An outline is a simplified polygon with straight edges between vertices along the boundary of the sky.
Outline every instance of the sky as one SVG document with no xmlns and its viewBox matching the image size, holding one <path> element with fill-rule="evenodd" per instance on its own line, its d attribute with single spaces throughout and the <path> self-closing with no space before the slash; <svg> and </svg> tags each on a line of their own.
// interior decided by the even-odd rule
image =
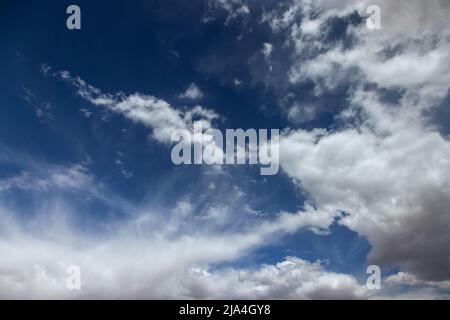
<svg viewBox="0 0 450 320">
<path fill-rule="evenodd" d="M 450 7 L 446 0 L 418 1 L 235 0 L 35 1 L 2 1 L 0 7 L 0 298 L 67 299 L 446 299 L 450 297 Z M 209 129 L 279 129 L 279 140 L 270 140 L 279 150 L 279 171 L 273 175 L 261 175 L 261 165 L 175 165 L 171 158 L 173 133 L 182 128 L 192 133 L 194 123 L 200 121 Z M 66 8 L 75 3 L 81 10 L 81 29 L 68 30 Z M 381 8 L 381 29 L 369 29 L 366 22 L 369 4 Z M 68 266 L 79 266 L 82 286 L 76 291 L 67 287 Z M 366 286 L 368 265 L 380 266 L 381 289 Z"/>
</svg>

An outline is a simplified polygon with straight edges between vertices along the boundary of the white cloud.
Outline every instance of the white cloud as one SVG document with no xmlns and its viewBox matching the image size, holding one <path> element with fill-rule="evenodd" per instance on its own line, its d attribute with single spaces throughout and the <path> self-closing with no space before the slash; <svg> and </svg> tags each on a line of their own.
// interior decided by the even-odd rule
<svg viewBox="0 0 450 320">
<path fill-rule="evenodd" d="M 179 97 L 183 99 L 198 100 L 202 98 L 203 96 L 203 94 L 199 87 L 194 83 L 191 83 L 187 89 L 186 88 L 185 92 L 180 94 Z"/>
<path fill-rule="evenodd" d="M 283 14 L 287 15 L 294 8 L 303 15 L 300 23 L 292 21 L 281 26 L 291 32 L 287 42 L 293 44 L 296 50 L 290 74 L 290 81 L 294 83 L 313 79 L 319 94 L 324 90 L 333 90 L 338 85 L 349 80 L 372 82 L 383 88 L 398 87 L 418 90 L 424 95 L 441 97 L 446 94 L 447 84 L 450 80 L 450 47 L 449 32 L 450 24 L 446 18 L 450 12 L 450 6 L 445 1 L 433 0 L 426 5 L 420 1 L 360 1 L 345 1 L 335 4 L 320 2 L 313 5 L 308 1 L 296 1 L 292 7 Z M 347 48 L 342 42 L 332 43 L 323 43 L 324 30 L 318 26 L 325 26 L 327 18 L 334 16 L 345 16 L 357 9 L 362 15 L 366 15 L 365 9 L 371 4 L 378 4 L 382 10 L 382 30 L 369 30 L 364 25 L 356 27 L 348 26 L 346 34 L 355 38 L 353 47 Z M 311 12 L 319 13 L 311 20 Z M 275 16 L 270 21 L 277 21 Z"/>
<path fill-rule="evenodd" d="M 282 213 L 271 219 L 257 219 L 250 224 L 224 229 L 225 222 L 236 218 L 238 213 L 230 207 L 209 205 L 202 211 L 188 199 L 179 201 L 173 209 L 165 209 L 157 206 L 143 204 L 139 207 L 127 204 L 116 194 L 107 192 L 82 165 L 62 167 L 34 162 L 29 164 L 27 173 L 0 183 L 1 187 L 26 189 L 30 196 L 42 196 L 41 191 L 75 190 L 96 196 L 96 200 L 111 208 L 123 210 L 125 217 L 116 219 L 110 217 L 104 226 L 95 225 L 97 232 L 93 234 L 85 230 L 87 212 L 80 213 L 80 207 L 72 205 L 72 195 L 58 196 L 54 193 L 36 206 L 27 209 L 27 217 L 24 221 L 13 206 L 6 205 L 0 197 L 0 251 L 9 255 L 0 255 L 0 298 L 59 298 L 194 298 L 194 284 L 199 281 L 193 269 L 207 269 L 222 262 L 231 262 L 245 255 L 250 251 L 270 243 L 273 237 L 305 228 L 322 233 L 332 222 L 336 213 L 320 212 L 309 206 L 299 213 Z M 325 272 L 317 263 L 310 267 L 323 275 L 323 282 L 319 287 L 310 289 L 305 295 L 310 296 L 328 287 L 325 280 L 330 279 L 331 294 L 339 294 L 335 284 L 351 291 L 360 289 L 352 277 Z M 81 266 L 82 278 L 82 291 L 69 291 L 66 287 L 67 274 L 65 269 L 70 265 Z M 0 148 L 0 160 L 4 163 L 20 160 L 23 165 L 27 164 L 26 157 L 11 154 Z M 232 203 L 243 195 L 237 188 L 225 203 Z M 283 268 L 283 272 L 273 277 L 275 281 L 283 282 L 289 272 Z M 216 277 L 223 278 L 222 285 L 235 281 L 224 274 L 218 273 Z M 216 294 L 205 291 L 203 298 L 212 298 Z M 125 157 L 124 153 L 116 152 L 119 160 Z M 294 293 L 302 297 L 303 288 Z M 348 297 L 348 291 L 344 290 L 342 298 Z M 207 215 L 208 219 L 202 219 L 201 211 Z M 306 278 L 307 267 L 302 267 Z M 242 296 L 237 291 L 235 297 Z M 307 266 L 307 262 L 300 263 Z"/>
<path fill-rule="evenodd" d="M 215 20 L 214 14 L 216 10 L 220 9 L 226 11 L 228 15 L 225 22 L 225 25 L 228 25 L 231 20 L 240 17 L 247 17 L 250 13 L 250 9 L 245 0 L 208 0 L 207 5 L 208 3 L 208 9 L 206 13 L 203 17 L 203 22 L 207 23 L 207 22 Z"/>
<path fill-rule="evenodd" d="M 290 8 L 266 13 L 262 20 L 272 27 L 273 32 L 286 35 L 286 44 L 294 47 L 288 79 L 292 85 L 309 81 L 314 83 L 316 96 L 338 89 L 344 84 L 351 88 L 347 91 L 348 103 L 337 118 L 342 127 L 329 132 L 319 128 L 312 130 L 286 130 L 281 140 L 280 153 L 281 166 L 309 195 L 312 202 L 320 210 L 330 211 L 343 210 L 350 214 L 341 220 L 343 224 L 367 238 L 373 247 L 368 261 L 386 265 L 397 265 L 421 280 L 445 281 L 450 278 L 449 250 L 450 236 L 448 232 L 450 197 L 450 142 L 440 134 L 423 114 L 438 106 L 447 95 L 450 87 L 450 26 L 448 2 L 436 0 L 425 3 L 418 1 L 318 1 L 292 1 Z M 368 4 L 378 4 L 382 11 L 382 30 L 368 30 L 364 25 L 347 27 L 346 37 L 351 39 L 351 46 L 341 41 L 323 41 L 328 17 L 349 15 L 356 9 L 364 15 Z M 287 114 L 291 121 L 298 117 L 305 117 L 303 105 L 294 103 L 289 108 Z M 380 89 L 394 90 L 400 93 L 400 100 L 388 102 L 380 96 Z M 313 107 L 306 115 L 316 116 Z"/>
<path fill-rule="evenodd" d="M 268 23 L 271 28 L 275 31 L 280 31 L 278 30 L 284 29 L 288 27 L 298 19 L 302 11 L 302 5 L 308 5 L 308 2 L 295 1 L 291 1 L 291 4 L 288 9 L 281 12 L 276 10 L 269 12 L 265 12 L 262 17 L 261 22 Z"/>
<path fill-rule="evenodd" d="M 450 299 L 450 280 L 438 282 L 430 281 L 425 281 L 418 279 L 414 275 L 403 272 L 400 272 L 389 276 L 382 281 L 386 287 L 383 293 L 377 298 L 384 299 L 397 299 L 420 300 Z M 399 288 L 405 288 L 406 286 L 409 290 L 399 290 Z"/>
<path fill-rule="evenodd" d="M 0 298 L 85 298 L 215 298 L 227 295 L 228 298 L 275 296 L 285 287 L 291 291 L 283 293 L 291 298 L 338 297 L 345 298 L 364 297 L 364 291 L 352 277 L 328 272 L 318 263 L 311 263 L 293 258 L 274 267 L 264 266 L 257 272 L 241 270 L 207 273 L 212 278 L 202 279 L 195 270 L 201 270 L 222 262 L 232 261 L 244 255 L 250 250 L 266 244 L 275 233 L 293 232 L 299 228 L 314 226 L 317 222 L 328 226 L 328 214 L 321 223 L 313 213 L 283 214 L 271 222 L 266 222 L 239 232 L 225 232 L 219 233 L 197 228 L 192 232 L 182 232 L 185 223 L 200 223 L 204 225 L 210 222 L 191 219 L 194 208 L 189 202 L 183 201 L 177 205 L 170 217 L 161 213 L 163 223 L 159 226 L 156 212 L 146 215 L 140 213 L 125 221 L 110 221 L 111 228 L 109 233 L 96 236 L 90 236 L 77 230 L 71 218 L 77 211 L 66 205 L 49 206 L 45 214 L 35 214 L 33 219 L 25 224 L 18 223 L 17 218 L 0 206 L 0 250 L 10 253 L 0 257 Z M 81 266 L 82 291 L 68 291 L 65 286 L 67 278 L 66 269 L 70 265 Z M 242 278 L 241 284 L 233 274 L 246 274 L 248 279 Z M 226 292 L 219 291 L 233 287 L 240 289 Z M 217 284 L 218 290 L 211 290 L 213 281 Z M 199 292 L 199 286 L 205 286 Z"/>
<path fill-rule="evenodd" d="M 315 119 L 317 111 L 316 108 L 313 104 L 302 104 L 294 103 L 293 105 L 288 108 L 288 112 L 287 117 L 289 121 L 296 124 L 301 123 L 307 122 L 312 120 Z"/>
<path fill-rule="evenodd" d="M 414 275 L 403 272 L 400 272 L 387 277 L 384 281 L 384 283 L 390 286 L 404 285 L 417 286 L 429 286 L 441 288 L 443 289 L 450 290 L 450 280 L 441 282 L 428 281 L 424 281 L 419 279 Z"/>
<path fill-rule="evenodd" d="M 275 265 L 263 265 L 258 270 L 246 269 L 228 269 L 220 271 L 211 271 L 200 269 L 194 269 L 182 280 L 183 288 L 190 297 L 198 298 L 227 299 L 231 298 L 238 299 L 364 299 L 369 297 L 369 291 L 363 286 L 358 284 L 355 278 L 349 275 L 327 272 L 319 262 L 313 263 L 294 257 L 290 257 Z"/>
<path fill-rule="evenodd" d="M 245 269 L 229 269 L 222 271 L 209 271 L 203 266 L 211 261 L 224 261 L 237 254 L 228 243 L 235 238 L 223 237 L 219 239 L 214 237 L 193 239 L 185 237 L 179 240 L 170 241 L 153 239 L 145 239 L 133 241 L 123 238 L 86 248 L 74 239 L 54 242 L 23 238 L 17 239 L 13 242 L 0 238 L 0 248 L 11 253 L 0 261 L 0 298 L 61 299 L 77 298 L 90 299 L 118 298 L 183 299 L 218 299 L 222 298 L 249 299 L 259 298 L 314 299 L 336 298 L 341 299 L 360 299 L 369 297 L 367 290 L 351 276 L 326 271 L 320 263 L 312 263 L 292 257 L 274 266 L 263 265 L 259 270 Z M 70 291 L 65 287 L 67 278 L 66 267 L 74 264 L 81 267 L 81 291 Z"/>
<path fill-rule="evenodd" d="M 99 89 L 87 83 L 79 77 L 72 77 L 68 71 L 63 71 L 58 73 L 59 77 L 75 86 L 79 95 L 86 100 L 94 105 L 104 107 L 111 111 L 122 115 L 131 120 L 142 124 L 152 129 L 152 136 L 158 141 L 164 143 L 170 143 L 171 136 L 174 131 L 178 129 L 183 129 L 192 130 L 193 124 L 193 119 L 204 122 L 204 128 L 211 127 L 211 122 L 219 117 L 214 111 L 206 109 L 200 106 L 196 106 L 190 109 L 186 108 L 176 108 L 172 106 L 166 101 L 153 96 L 137 93 L 126 95 L 120 92 L 115 94 L 104 93 Z M 200 98 L 201 92 L 197 89 L 190 87 L 187 92 L 191 98 Z"/>
<path fill-rule="evenodd" d="M 53 166 L 39 170 L 36 172 L 23 171 L 15 176 L 0 180 L 0 191 L 4 191 L 12 189 L 34 190 L 39 191 L 46 191 L 50 189 L 70 189 L 74 190 L 79 189 L 83 189 L 92 183 L 93 179 L 89 174 L 86 167 L 78 164 L 66 167 L 62 166 Z"/>
<path fill-rule="evenodd" d="M 364 116 L 364 124 L 331 132 L 322 130 L 308 131 L 299 130 L 286 132 L 281 140 L 280 155 L 281 166 L 291 176 L 308 192 L 319 209 L 328 210 L 343 210 L 351 214 L 342 220 L 343 224 L 367 237 L 373 247 L 369 260 L 377 263 L 384 264 L 388 263 L 397 264 L 426 279 L 442 280 L 450 277 L 450 259 L 448 249 L 450 245 L 450 236 L 448 232 L 450 195 L 450 143 L 438 133 L 425 126 L 410 110 L 410 105 L 396 107 L 380 104 L 375 95 L 359 92 L 354 95 L 353 101 L 362 109 Z"/>
<path fill-rule="evenodd" d="M 270 57 L 272 53 L 273 49 L 273 45 L 270 43 L 264 43 L 263 46 L 262 52 L 266 60 L 268 60 Z"/>
</svg>

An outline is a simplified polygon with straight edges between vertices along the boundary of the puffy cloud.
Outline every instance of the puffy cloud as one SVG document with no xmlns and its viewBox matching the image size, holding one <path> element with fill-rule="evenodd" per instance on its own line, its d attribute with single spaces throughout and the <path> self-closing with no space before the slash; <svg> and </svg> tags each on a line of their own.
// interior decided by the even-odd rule
<svg viewBox="0 0 450 320">
<path fill-rule="evenodd" d="M 425 30 L 440 31 L 444 28 L 449 26 L 448 16 L 450 12 L 450 6 L 448 2 L 444 0 L 434 0 L 430 1 L 426 4 L 419 0 L 400 0 L 395 2 L 388 0 L 320 0 L 316 1 L 306 0 L 292 0 L 287 2 L 287 6 L 280 6 L 276 9 L 265 13 L 262 18 L 263 23 L 267 21 L 274 31 L 286 29 L 291 26 L 302 18 L 302 29 L 310 30 L 310 21 L 322 21 L 330 16 L 343 15 L 356 10 L 364 17 L 368 17 L 367 8 L 371 5 L 376 5 L 380 7 L 381 11 L 382 32 L 374 31 L 373 34 L 378 36 L 383 34 L 398 37 L 405 34 L 412 35 Z M 315 12 L 313 16 L 308 15 Z"/>
<path fill-rule="evenodd" d="M 179 97 L 183 99 L 199 100 L 200 99 L 203 97 L 203 93 L 200 89 L 195 83 L 191 83 L 184 93 L 180 94 Z"/>
<path fill-rule="evenodd" d="M 312 104 L 304 104 L 294 103 L 293 105 L 289 107 L 287 117 L 289 121 L 296 124 L 310 121 L 314 119 L 317 111 L 315 106 Z"/>
<path fill-rule="evenodd" d="M 357 81 L 373 82 L 384 88 L 395 86 L 420 89 L 432 96 L 445 94 L 446 85 L 449 81 L 450 50 L 449 30 L 450 24 L 446 18 L 450 12 L 450 6 L 445 1 L 435 0 L 426 5 L 419 1 L 376 1 L 364 1 L 360 2 L 346 1 L 336 4 L 320 1 L 313 4 L 308 1 L 297 1 L 285 12 L 277 15 L 297 18 L 288 19 L 279 27 L 290 32 L 286 41 L 295 47 L 290 76 L 290 82 L 314 81 L 320 90 L 333 89 L 341 83 L 352 77 L 355 72 L 359 72 Z M 359 15 L 365 17 L 368 5 L 378 5 L 381 9 L 382 30 L 370 30 L 363 25 L 355 27 L 348 18 L 355 10 L 359 10 Z M 339 42 L 327 41 L 324 37 L 332 24 L 332 17 L 344 18 L 345 32 Z M 272 13 L 271 25 L 280 18 Z M 351 38 L 350 44 L 343 40 Z"/>
<path fill-rule="evenodd" d="M 338 99 L 355 85 L 366 84 L 385 90 L 408 90 L 421 100 L 422 110 L 435 105 L 446 96 L 450 77 L 449 35 L 450 25 L 447 18 L 450 8 L 447 2 L 438 0 L 430 1 L 428 6 L 419 1 L 319 1 L 291 0 L 262 13 L 261 22 L 272 29 L 273 42 L 279 52 L 270 61 L 271 71 L 264 75 L 255 72 L 255 78 L 264 79 L 264 84 L 272 87 L 278 97 L 278 101 L 284 115 L 297 125 L 318 118 L 325 113 L 340 111 L 344 103 Z M 381 9 L 382 30 L 369 30 L 365 24 L 366 11 L 369 5 L 378 5 Z M 312 101 L 315 106 L 314 110 L 302 110 L 302 105 L 310 105 Z M 293 115 L 303 113 L 307 111 L 303 121 Z M 334 104 L 330 104 L 331 96 Z M 264 70 L 258 66 L 257 70 Z"/>
<path fill-rule="evenodd" d="M 373 95 L 355 92 L 355 100 L 363 106 L 364 118 L 363 124 L 334 131 L 316 130 L 312 131 L 287 131 L 281 141 L 281 166 L 291 176 L 309 193 L 317 206 L 323 210 L 342 210 L 350 214 L 340 222 L 368 238 L 373 247 L 369 259 L 373 262 L 383 264 L 390 263 L 399 265 L 425 279 L 444 280 L 450 277 L 450 258 L 448 250 L 450 239 L 448 228 L 450 217 L 448 210 L 450 202 L 450 143 L 438 133 L 425 126 L 420 120 L 413 117 L 414 112 L 409 112 L 409 105 L 394 109 L 390 106 L 381 105 Z"/>
<path fill-rule="evenodd" d="M 428 35 L 413 35 L 409 38 L 396 39 L 395 43 L 390 37 L 373 37 L 365 31 L 359 35 L 360 43 L 350 50 L 341 45 L 332 48 L 308 61 L 293 65 L 290 75 L 290 82 L 313 80 L 316 84 L 319 93 L 325 90 L 332 90 L 347 79 L 377 84 L 381 88 L 389 88 L 396 87 L 408 89 L 415 89 L 425 97 L 437 99 L 445 97 L 447 85 L 449 81 L 450 50 L 450 41 L 445 37 L 430 40 Z"/>
<path fill-rule="evenodd" d="M 269 43 L 264 43 L 263 46 L 262 52 L 266 60 L 269 59 L 272 53 L 273 47 L 273 45 Z"/>
<path fill-rule="evenodd" d="M 450 214 L 448 210 L 450 203 L 450 142 L 441 135 L 426 114 L 433 111 L 448 95 L 450 79 L 450 23 L 447 18 L 450 10 L 448 2 L 437 0 L 425 4 L 420 1 L 317 1 L 291 1 L 289 6 L 279 8 L 264 14 L 263 19 L 275 33 L 285 36 L 285 45 L 293 47 L 287 80 L 292 85 L 314 83 L 315 102 L 331 92 L 344 94 L 348 97 L 342 110 L 336 117 L 333 131 L 317 128 L 313 130 L 285 130 L 280 147 L 281 166 L 310 196 L 311 201 L 319 210 L 331 212 L 341 210 L 349 213 L 340 222 L 368 239 L 373 247 L 369 257 L 370 262 L 385 265 L 397 265 L 422 280 L 445 281 L 450 278 L 449 232 Z M 317 105 L 284 99 L 288 107 L 287 117 L 296 124 L 313 119 L 322 109 Z M 370 30 L 358 22 L 357 16 L 364 17 L 369 4 L 380 5 L 382 30 Z M 398 98 L 385 98 L 385 92 L 398 92 Z M 342 32 L 333 27 L 337 20 L 340 24 Z"/>
<path fill-rule="evenodd" d="M 231 298 L 238 299 L 364 299 L 369 297 L 369 291 L 363 286 L 358 284 L 355 278 L 349 275 L 327 272 L 319 262 L 312 263 L 295 257 L 290 257 L 275 265 L 263 265 L 258 270 L 246 269 L 229 269 L 217 271 L 211 271 L 199 269 L 194 269 L 182 280 L 183 288 L 190 297 L 199 298 L 227 299 Z"/>
<path fill-rule="evenodd" d="M 104 107 L 111 111 L 122 115 L 134 121 L 142 124 L 152 129 L 154 138 L 163 143 L 170 143 L 172 133 L 179 129 L 186 129 L 192 131 L 193 121 L 203 121 L 205 128 L 210 127 L 212 121 L 219 117 L 214 111 L 205 109 L 199 105 L 191 109 L 184 108 L 184 110 L 175 108 L 166 101 L 152 96 L 139 93 L 128 95 L 121 93 L 114 94 L 104 93 L 99 89 L 87 83 L 82 79 L 78 77 L 72 77 L 68 71 L 61 71 L 57 75 L 62 79 L 70 83 L 77 88 L 78 94 L 83 98 L 94 105 Z M 186 92 L 187 98 L 196 99 L 202 96 L 201 92 L 195 85 L 191 85 Z"/>
</svg>

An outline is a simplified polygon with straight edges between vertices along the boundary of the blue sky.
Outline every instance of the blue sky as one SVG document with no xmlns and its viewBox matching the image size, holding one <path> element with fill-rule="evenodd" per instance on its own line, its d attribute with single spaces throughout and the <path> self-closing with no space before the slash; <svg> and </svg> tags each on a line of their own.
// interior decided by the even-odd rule
<svg viewBox="0 0 450 320">
<path fill-rule="evenodd" d="M 91 298 L 280 298 L 303 299 L 328 298 L 444 298 L 449 296 L 449 228 L 450 178 L 448 123 L 449 26 L 447 21 L 449 6 L 437 0 L 423 13 L 419 1 L 401 2 L 377 1 L 382 10 L 383 30 L 368 30 L 365 19 L 367 3 L 324 1 L 171 0 L 167 1 L 76 1 L 81 10 L 81 30 L 66 29 L 68 1 L 49 2 L 3 1 L 0 8 L 0 249 L 0 297 Z M 260 176 L 259 165 L 174 165 L 170 157 L 173 144 L 166 138 L 179 124 L 191 126 L 190 113 L 218 129 L 280 129 L 280 171 L 274 176 Z M 82 272 L 82 290 L 70 291 L 65 286 L 67 265 L 80 265 Z M 382 267 L 382 290 L 366 289 L 366 267 L 371 264 Z M 408 13 L 407 18 L 398 23 L 397 16 Z"/>
</svg>

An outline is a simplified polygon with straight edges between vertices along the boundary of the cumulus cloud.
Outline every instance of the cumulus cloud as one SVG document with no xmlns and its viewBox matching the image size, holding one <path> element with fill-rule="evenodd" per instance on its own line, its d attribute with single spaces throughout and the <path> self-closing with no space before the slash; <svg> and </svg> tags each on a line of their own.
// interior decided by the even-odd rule
<svg viewBox="0 0 450 320">
<path fill-rule="evenodd" d="M 269 59 L 272 53 L 273 47 L 273 45 L 269 43 L 264 43 L 263 46 L 262 52 L 265 58 L 265 59 Z"/>
<path fill-rule="evenodd" d="M 367 237 L 373 247 L 369 260 L 381 264 L 391 263 L 398 264 L 427 279 L 448 280 L 450 270 L 448 250 L 450 239 L 448 232 L 449 214 L 447 209 L 450 202 L 449 192 L 450 166 L 448 161 L 450 154 L 450 144 L 435 132 L 427 132 L 424 128 L 406 126 L 396 132 L 375 134 L 365 127 L 353 128 L 336 132 L 314 131 L 294 131 L 287 133 L 281 143 L 281 165 L 290 176 L 294 177 L 311 196 L 319 207 L 328 210 L 342 210 L 351 214 L 342 220 L 343 224 Z"/>
<path fill-rule="evenodd" d="M 295 48 L 293 55 L 289 80 L 293 83 L 314 80 L 318 90 L 329 90 L 357 74 L 359 80 L 374 82 L 381 87 L 386 88 L 396 86 L 412 88 L 416 87 L 431 95 L 445 94 L 445 85 L 449 80 L 449 36 L 450 24 L 446 18 L 450 12 L 450 6 L 445 1 L 435 0 L 426 5 L 420 1 L 343 1 L 339 2 L 329 1 L 293 1 L 286 11 L 275 10 L 265 14 L 263 21 L 269 24 L 275 32 L 289 32 L 285 42 Z M 359 17 L 367 17 L 366 8 L 375 4 L 381 8 L 382 30 L 370 30 L 363 24 L 356 23 L 350 17 L 355 11 L 359 12 Z M 341 18 L 341 25 L 345 27 L 337 42 L 326 39 L 335 18 Z"/>
<path fill-rule="evenodd" d="M 238 299 L 366 299 L 371 295 L 365 286 L 359 284 L 355 278 L 349 275 L 327 272 L 320 262 L 313 263 L 294 257 L 287 257 L 285 260 L 274 265 L 264 265 L 257 269 L 229 269 L 217 271 L 210 271 L 202 269 L 194 269 L 182 280 L 183 290 L 187 292 L 190 297 L 199 298 L 210 297 L 214 299 L 227 299 L 231 298 Z M 229 296 L 232 291 L 232 297 Z"/>
<path fill-rule="evenodd" d="M 195 83 L 191 83 L 188 88 L 184 92 L 179 95 L 179 98 L 186 99 L 194 100 L 198 100 L 202 98 L 203 97 L 203 93 L 200 89 Z"/>
<path fill-rule="evenodd" d="M 423 10 L 424 4 L 418 1 L 397 2 L 381 1 L 383 30 L 367 30 L 364 25 L 356 26 L 349 25 L 345 33 L 354 38 L 351 47 L 341 41 L 322 44 L 323 28 L 313 28 L 310 20 L 304 19 L 296 25 L 294 12 L 304 15 L 309 6 L 292 6 L 281 15 L 273 15 L 270 21 L 275 32 L 281 28 L 290 30 L 287 40 L 296 47 L 289 79 L 292 83 L 310 81 L 314 83 L 317 97 L 334 90 L 344 83 L 348 86 L 346 106 L 336 118 L 339 128 L 328 130 L 319 128 L 312 130 L 286 130 L 281 140 L 281 166 L 310 196 L 320 210 L 342 210 L 350 214 L 341 220 L 343 224 L 367 238 L 373 247 L 368 261 L 389 266 L 397 265 L 425 281 L 447 281 L 450 277 L 449 232 L 450 214 L 448 210 L 450 203 L 450 142 L 436 130 L 425 114 L 437 106 L 448 94 L 450 79 L 449 31 L 448 14 L 449 6 L 441 1 L 431 1 L 430 6 Z M 346 15 L 358 8 L 362 13 L 366 3 L 355 5 L 352 1 L 335 6 L 330 12 Z M 325 25 L 330 14 L 321 3 L 316 6 L 318 25 Z M 383 90 L 391 90 L 399 93 L 399 99 L 383 99 Z M 298 109 L 295 105 L 289 114 L 296 114 Z M 409 16 L 402 21 L 401 16 Z"/>
<path fill-rule="evenodd" d="M 202 121 L 205 128 L 210 127 L 213 120 L 218 119 L 218 115 L 214 111 L 206 109 L 200 106 L 196 106 L 190 109 L 186 108 L 175 108 L 166 101 L 153 96 L 137 93 L 126 95 L 120 92 L 115 94 L 104 93 L 99 89 L 87 83 L 82 79 L 78 77 L 72 77 L 69 71 L 62 71 L 56 74 L 62 79 L 69 82 L 77 89 L 77 93 L 83 98 L 94 105 L 104 107 L 111 111 L 122 115 L 125 117 L 142 124 L 152 129 L 154 138 L 158 141 L 164 143 L 170 143 L 172 133 L 177 130 L 186 129 L 192 131 L 193 121 Z M 188 88 L 186 92 L 191 99 L 199 98 L 202 94 L 196 86 Z"/>
</svg>

